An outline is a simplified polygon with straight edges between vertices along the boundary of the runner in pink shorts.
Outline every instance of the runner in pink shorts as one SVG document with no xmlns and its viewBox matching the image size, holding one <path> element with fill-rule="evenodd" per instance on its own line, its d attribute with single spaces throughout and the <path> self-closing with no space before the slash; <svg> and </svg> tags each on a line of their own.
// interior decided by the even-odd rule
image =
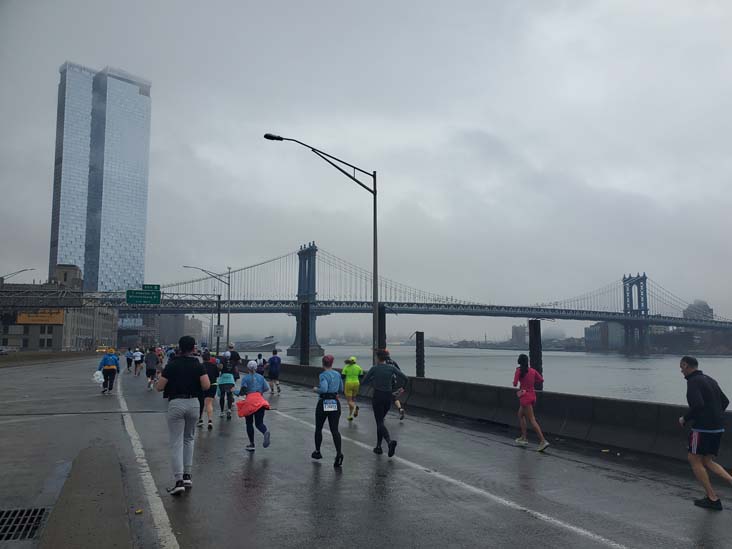
<svg viewBox="0 0 732 549">
<path fill-rule="evenodd" d="M 528 446 L 527 431 L 527 418 L 540 439 L 537 451 L 542 452 L 550 445 L 544 437 L 543 433 L 534 415 L 533 405 L 536 401 L 535 383 L 545 381 L 540 373 L 529 366 L 529 359 L 527 355 L 521 354 L 518 358 L 519 367 L 516 368 L 513 384 L 514 388 L 520 383 L 519 391 L 517 391 L 520 406 L 518 411 L 518 415 L 521 431 L 521 436 L 514 441 L 521 446 Z"/>
</svg>

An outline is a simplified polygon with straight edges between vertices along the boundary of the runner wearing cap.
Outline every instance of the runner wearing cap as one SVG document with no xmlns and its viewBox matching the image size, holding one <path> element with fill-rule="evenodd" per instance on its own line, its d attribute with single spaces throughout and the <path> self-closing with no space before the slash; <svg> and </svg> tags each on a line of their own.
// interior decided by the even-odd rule
<svg viewBox="0 0 732 549">
<path fill-rule="evenodd" d="M 334 467 L 338 468 L 342 466 L 343 461 L 342 446 L 342 439 L 338 429 L 338 424 L 341 413 L 341 405 L 337 395 L 343 392 L 343 382 L 338 372 L 332 370 L 334 359 L 333 355 L 325 355 L 322 359 L 323 370 L 320 374 L 319 378 L 320 384 L 312 389 L 320 395 L 316 408 L 315 451 L 310 455 L 314 459 L 323 459 L 320 451 L 322 442 L 322 429 L 327 418 L 336 450 L 336 455 Z"/>
<path fill-rule="evenodd" d="M 374 390 L 372 401 L 372 406 L 377 428 L 377 444 L 373 451 L 377 454 L 383 454 L 382 441 L 386 440 L 388 447 L 388 456 L 393 457 L 398 441 L 391 439 L 388 430 L 385 425 L 384 420 L 391 406 L 393 393 L 395 386 L 395 380 L 398 385 L 405 386 L 409 379 L 397 368 L 385 362 L 389 356 L 388 351 L 381 349 L 376 352 L 378 363 L 370 368 L 362 381 L 363 385 L 373 384 Z"/>
<path fill-rule="evenodd" d="M 103 378 L 103 387 L 102 394 L 107 395 L 112 393 L 115 377 L 120 372 L 119 360 L 115 352 L 114 348 L 108 348 L 105 354 L 100 361 L 97 369 L 102 372 Z"/>
<path fill-rule="evenodd" d="M 246 430 L 249 442 L 245 449 L 250 452 L 255 452 L 254 435 L 254 425 L 264 435 L 263 446 L 266 449 L 270 444 L 270 432 L 263 422 L 265 410 L 269 408 L 269 403 L 263 398 L 263 394 L 269 390 L 269 385 L 261 374 L 256 373 L 257 367 L 257 361 L 248 361 L 247 366 L 248 374 L 242 377 L 240 394 L 245 394 L 245 399 L 244 403 L 240 403 L 236 406 L 244 408 L 244 416 L 246 420 Z"/>
<path fill-rule="evenodd" d="M 354 355 L 345 360 L 345 366 L 342 370 L 341 374 L 345 381 L 345 386 L 344 393 L 346 397 L 349 408 L 349 412 L 348 421 L 352 421 L 354 417 L 358 417 L 359 408 L 355 402 L 355 398 L 358 396 L 360 388 L 360 380 L 363 375 L 363 369 L 357 364 L 357 360 Z"/>
</svg>

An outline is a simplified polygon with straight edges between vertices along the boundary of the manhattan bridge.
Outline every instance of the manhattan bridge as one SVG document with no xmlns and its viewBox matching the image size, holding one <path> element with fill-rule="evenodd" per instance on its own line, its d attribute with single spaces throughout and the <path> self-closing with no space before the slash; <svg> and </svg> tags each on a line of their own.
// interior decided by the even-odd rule
<svg viewBox="0 0 732 549">
<path fill-rule="evenodd" d="M 323 315 L 353 313 L 372 313 L 372 273 L 310 243 L 296 251 L 224 273 L 161 285 L 161 301 L 159 305 L 127 304 L 125 292 L 88 293 L 60 290 L 54 293 L 47 290 L 0 290 L 0 307 L 86 307 L 103 306 L 117 309 L 121 317 L 143 313 L 162 314 L 209 314 L 218 309 L 233 314 L 284 313 L 295 317 L 299 334 L 302 312 L 308 310 L 310 343 L 317 347 L 316 318 Z M 379 278 L 380 341 L 386 341 L 386 314 L 451 315 L 616 322 L 625 326 L 626 344 L 630 350 L 643 351 L 647 344 L 650 325 L 695 329 L 732 329 L 732 320 L 715 315 L 699 313 L 686 301 L 676 296 L 646 275 L 625 275 L 616 282 L 572 298 L 531 305 L 502 305 L 481 303 L 428 292 L 383 277 Z"/>
</svg>

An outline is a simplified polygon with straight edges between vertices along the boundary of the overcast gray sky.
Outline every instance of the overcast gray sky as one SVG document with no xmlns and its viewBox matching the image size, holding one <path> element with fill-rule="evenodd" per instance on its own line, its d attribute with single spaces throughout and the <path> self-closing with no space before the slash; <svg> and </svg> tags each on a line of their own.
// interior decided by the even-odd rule
<svg viewBox="0 0 732 549">
<path fill-rule="evenodd" d="M 729 249 L 732 161 L 732 5 L 722 1 L 606 1 L 346 2 L 50 1 L 0 0 L 0 230 L 2 234 L 2 272 L 30 266 L 45 274 L 48 259 L 58 68 L 66 59 L 96 68 L 112 65 L 152 80 L 152 120 L 146 277 L 152 283 L 188 278 L 179 265 L 193 263 L 219 269 L 246 265 L 293 250 L 310 239 L 340 257 L 366 267 L 370 266 L 371 216 L 369 196 L 305 149 L 261 139 L 267 130 L 298 138 L 380 174 L 380 269 L 384 276 L 433 292 L 495 303 L 533 303 L 578 295 L 619 279 L 624 272 L 644 271 L 683 299 L 705 298 L 719 313 L 732 316 Z M 464 337 L 507 334 L 511 320 L 399 317 L 389 325 L 406 333 L 420 328 Z M 241 317 L 236 326 L 254 333 L 292 324 L 290 319 Z M 324 319 L 319 330 L 337 330 L 344 317 Z M 352 318 L 345 322 L 369 330 L 368 318 Z"/>
</svg>

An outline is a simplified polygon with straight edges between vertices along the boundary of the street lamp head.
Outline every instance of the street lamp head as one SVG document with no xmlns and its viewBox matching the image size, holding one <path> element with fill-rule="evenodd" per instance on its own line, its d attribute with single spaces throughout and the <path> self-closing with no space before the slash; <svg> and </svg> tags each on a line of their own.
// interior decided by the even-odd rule
<svg viewBox="0 0 732 549">
<path fill-rule="evenodd" d="M 267 133 L 263 135 L 265 139 L 275 141 L 283 141 L 283 137 L 280 136 L 275 134 Z"/>
</svg>

